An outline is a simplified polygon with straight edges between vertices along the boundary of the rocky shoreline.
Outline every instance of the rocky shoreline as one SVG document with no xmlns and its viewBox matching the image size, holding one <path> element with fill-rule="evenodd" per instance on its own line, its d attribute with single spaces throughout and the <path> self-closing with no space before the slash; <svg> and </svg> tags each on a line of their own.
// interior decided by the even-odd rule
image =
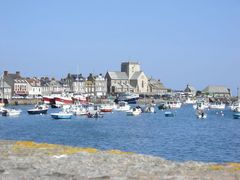
<svg viewBox="0 0 240 180">
<path fill-rule="evenodd" d="M 170 161 L 157 157 L 136 154 L 123 152 L 117 150 L 105 151 L 89 148 L 70 147 L 66 146 L 49 144 L 43 144 L 25 141 L 0 141 L 0 179 L 32 179 L 36 180 L 49 179 L 180 179 L 204 179 L 208 180 L 213 179 L 225 179 L 229 180 L 234 179 L 240 179 L 240 164 L 236 163 L 217 164 L 194 162 L 177 163 L 177 162 Z"/>
</svg>

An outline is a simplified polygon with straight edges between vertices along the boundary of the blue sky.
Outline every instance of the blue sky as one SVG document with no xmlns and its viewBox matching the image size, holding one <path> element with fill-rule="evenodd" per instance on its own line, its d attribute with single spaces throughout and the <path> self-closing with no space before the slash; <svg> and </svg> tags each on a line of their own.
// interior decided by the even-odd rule
<svg viewBox="0 0 240 180">
<path fill-rule="evenodd" d="M 239 76 L 240 58 L 240 0 L 203 0 L 199 1 L 185 0 L 144 0 L 123 0 L 119 1 L 109 0 L 88 0 L 84 1 L 78 0 L 43 0 L 39 1 L 25 0 L 8 0 L 0 2 L 0 70 L 19 71 L 26 76 L 54 76 L 58 78 L 65 76 L 68 72 L 73 73 L 80 72 L 86 75 L 90 72 L 99 73 L 104 73 L 108 70 L 120 70 L 120 62 L 131 60 L 138 61 L 147 75 L 159 79 L 168 87 L 175 89 L 183 89 L 188 82 L 200 90 L 208 85 L 224 85 L 230 87 L 234 92 L 240 84 Z"/>
</svg>

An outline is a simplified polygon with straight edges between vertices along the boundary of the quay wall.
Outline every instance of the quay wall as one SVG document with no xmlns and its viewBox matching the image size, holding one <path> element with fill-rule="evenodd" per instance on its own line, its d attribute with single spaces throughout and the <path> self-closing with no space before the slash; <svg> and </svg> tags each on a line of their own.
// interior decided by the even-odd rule
<svg viewBox="0 0 240 180">
<path fill-rule="evenodd" d="M 42 100 L 40 99 L 10 99 L 12 100 L 8 100 L 8 105 L 32 105 L 36 104 L 40 102 L 42 102 Z"/>
</svg>

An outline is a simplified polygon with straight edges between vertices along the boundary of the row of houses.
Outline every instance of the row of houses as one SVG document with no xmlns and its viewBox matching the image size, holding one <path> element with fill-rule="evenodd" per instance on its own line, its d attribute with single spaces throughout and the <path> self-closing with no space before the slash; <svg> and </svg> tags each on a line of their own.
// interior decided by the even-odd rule
<svg viewBox="0 0 240 180">
<path fill-rule="evenodd" d="M 3 75 L 0 78 L 0 98 L 10 99 L 15 96 L 26 96 L 35 97 L 47 95 L 54 93 L 70 92 L 77 93 L 85 94 L 91 96 L 97 96 L 114 95 L 119 93 L 128 92 L 132 92 L 140 94 L 157 95 L 161 95 L 175 93 L 170 89 L 165 87 L 161 81 L 148 76 L 142 71 L 139 62 L 123 62 L 121 65 L 121 71 L 108 71 L 104 77 L 102 74 L 96 75 L 90 73 L 88 77 L 85 77 L 81 74 L 69 74 L 64 78 L 60 80 L 56 80 L 55 78 L 44 77 L 40 78 L 32 77 L 34 78 L 28 78 L 22 77 L 19 71 L 15 73 L 9 73 L 8 71 L 4 71 Z M 209 86 L 201 91 L 201 95 L 216 97 L 230 97 L 231 93 L 229 89 L 225 87 L 221 86 Z M 182 91 L 186 96 L 190 96 L 194 97 L 200 93 L 193 86 L 187 85 L 186 89 Z"/>
<path fill-rule="evenodd" d="M 106 87 L 107 87 L 105 78 L 101 75 L 95 75 L 91 74 L 86 78 L 83 77 L 82 74 L 77 75 L 75 74 L 68 74 L 67 77 L 60 80 L 57 80 L 54 78 L 45 77 L 39 78 L 34 77 L 32 78 L 27 77 L 27 78 L 20 76 L 20 72 L 12 73 L 7 72 L 9 71 L 4 71 L 4 72 L 0 79 L 0 97 L 6 99 L 21 97 L 36 97 L 40 96 L 49 95 L 53 93 L 61 93 L 65 92 L 82 93 L 89 95 L 101 96 L 106 95 L 107 91 Z"/>
<path fill-rule="evenodd" d="M 121 71 L 108 71 L 104 77 L 102 74 L 96 75 L 90 73 L 88 77 L 85 77 L 81 74 L 69 74 L 64 78 L 57 80 L 53 78 L 46 77 L 38 78 L 35 77 L 31 78 L 26 78 L 21 76 L 19 70 L 15 73 L 10 73 L 5 70 L 2 77 L 1 75 L 0 96 L 5 98 L 10 99 L 15 96 L 26 96 L 35 97 L 39 96 L 48 95 L 52 93 L 56 93 L 69 92 L 86 94 L 92 96 L 104 96 L 108 94 L 114 94 L 126 92 L 133 92 L 141 94 L 163 94 L 167 93 L 170 89 L 165 88 L 163 84 L 158 80 L 148 78 L 145 74 L 141 69 L 140 64 L 136 62 L 123 62 L 121 65 Z"/>
</svg>

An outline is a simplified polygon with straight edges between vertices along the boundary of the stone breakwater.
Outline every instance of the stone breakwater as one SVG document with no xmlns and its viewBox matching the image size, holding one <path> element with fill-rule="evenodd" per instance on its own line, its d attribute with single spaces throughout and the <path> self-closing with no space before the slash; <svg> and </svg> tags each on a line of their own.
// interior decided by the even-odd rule
<svg viewBox="0 0 240 180">
<path fill-rule="evenodd" d="M 32 179 L 36 180 L 49 179 L 177 179 L 181 180 L 190 179 L 204 179 L 208 180 L 213 179 L 224 179 L 228 180 L 235 179 L 240 179 L 240 164 L 236 163 L 217 164 L 192 162 L 179 163 L 162 159 L 162 158 L 118 151 L 119 150 L 102 151 L 91 148 L 84 148 L 72 147 L 50 144 L 42 144 L 33 142 L 23 141 L 16 142 L 14 141 L 0 141 L 0 179 Z"/>
</svg>

